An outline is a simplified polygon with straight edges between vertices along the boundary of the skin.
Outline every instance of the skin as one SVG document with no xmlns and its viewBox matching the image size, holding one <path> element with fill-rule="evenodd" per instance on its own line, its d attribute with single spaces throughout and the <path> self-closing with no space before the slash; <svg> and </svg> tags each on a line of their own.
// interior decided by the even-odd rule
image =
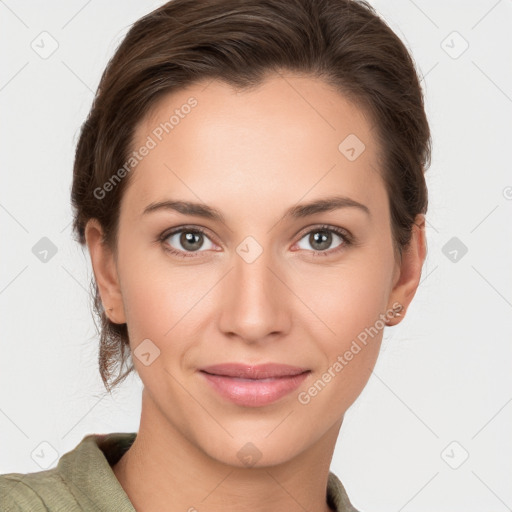
<svg viewBox="0 0 512 512">
<path fill-rule="evenodd" d="M 127 323 L 132 351 L 148 337 L 161 353 L 148 367 L 136 356 L 133 361 L 144 386 L 140 427 L 134 444 L 112 469 L 137 510 L 147 512 L 166 510 L 251 511 L 327 511 L 326 490 L 329 468 L 344 414 L 366 386 L 378 355 L 384 329 L 380 330 L 308 404 L 298 402 L 298 392 L 308 390 L 366 328 L 371 326 L 397 302 L 403 306 L 402 316 L 386 323 L 396 325 L 402 318 L 417 289 L 426 252 L 423 214 L 417 217 L 410 246 L 400 261 L 394 258 L 387 194 L 381 177 L 373 123 L 364 113 L 319 79 L 290 73 L 269 76 L 258 88 L 240 93 L 220 81 L 197 83 L 163 98 L 137 129 L 133 148 L 139 148 L 155 128 L 193 95 L 199 103 L 133 170 L 121 203 L 117 260 L 109 249 L 101 244 L 101 227 L 94 218 L 87 224 L 86 239 L 103 304 L 113 322 Z M 197 368 L 232 361 L 249 363 L 276 362 L 310 368 L 311 372 L 300 388 L 269 406 L 247 408 L 228 402 L 207 386 Z M 298 219 L 282 219 L 286 208 L 336 194 L 348 196 L 370 208 L 371 216 L 355 208 L 343 208 Z M 142 212 L 148 204 L 170 198 L 204 203 L 222 211 L 224 222 L 163 210 L 142 216 Z M 187 225 L 205 228 L 208 232 L 191 246 L 182 246 L 179 233 L 159 243 L 158 236 L 167 229 Z M 348 229 L 357 242 L 348 246 L 336 233 L 324 247 L 311 238 L 321 224 Z M 250 264 L 235 251 L 246 236 L 252 236 L 262 248 L 262 254 Z M 365 143 L 365 150 L 352 162 L 337 147 L 351 133 Z M 253 466 L 245 465 L 236 454 L 251 441 L 262 455 Z M 193 256 L 182 259 L 164 251 L 165 244 Z"/>
</svg>

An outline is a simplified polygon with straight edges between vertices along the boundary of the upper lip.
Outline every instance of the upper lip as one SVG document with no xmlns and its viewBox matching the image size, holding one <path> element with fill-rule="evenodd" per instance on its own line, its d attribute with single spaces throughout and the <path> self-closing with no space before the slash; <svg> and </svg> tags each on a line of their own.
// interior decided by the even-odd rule
<svg viewBox="0 0 512 512">
<path fill-rule="evenodd" d="M 255 365 L 240 363 L 225 363 L 201 368 L 199 370 L 214 375 L 252 379 L 257 379 L 274 378 L 298 375 L 308 371 L 309 369 L 282 364 L 270 363 Z"/>
</svg>

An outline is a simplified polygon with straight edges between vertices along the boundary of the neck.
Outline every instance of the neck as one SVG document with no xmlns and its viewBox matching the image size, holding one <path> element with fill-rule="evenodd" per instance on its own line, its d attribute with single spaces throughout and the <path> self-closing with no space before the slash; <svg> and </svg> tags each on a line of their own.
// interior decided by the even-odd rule
<svg viewBox="0 0 512 512">
<path fill-rule="evenodd" d="M 280 464 L 269 466 L 239 467 L 226 464 L 211 457 L 188 439 L 173 425 L 163 418 L 148 395 L 144 392 L 140 427 L 135 440 L 131 447 L 112 468 L 123 489 L 138 512 L 181 511 L 195 512 L 206 509 L 210 512 L 250 511 L 255 512 L 302 512 L 306 510 L 318 512 L 332 512 L 326 502 L 326 491 L 330 464 L 341 422 L 337 423 L 315 444 L 293 458 Z"/>
</svg>

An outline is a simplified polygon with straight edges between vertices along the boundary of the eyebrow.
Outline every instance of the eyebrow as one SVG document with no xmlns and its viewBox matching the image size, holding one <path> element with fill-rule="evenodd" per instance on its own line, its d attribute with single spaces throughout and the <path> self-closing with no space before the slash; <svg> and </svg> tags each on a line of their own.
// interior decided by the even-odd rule
<svg viewBox="0 0 512 512">
<path fill-rule="evenodd" d="M 371 212 L 367 206 L 348 197 L 342 196 L 332 196 L 293 206 L 285 212 L 283 219 L 298 219 L 310 216 L 319 213 L 331 211 L 343 208 L 354 208 L 358 209 L 371 217 Z M 196 216 L 218 221 L 225 223 L 224 216 L 220 211 L 205 204 L 186 201 L 164 200 L 149 204 L 143 211 L 142 216 L 160 210 L 166 210 L 175 211 L 182 214 Z"/>
</svg>

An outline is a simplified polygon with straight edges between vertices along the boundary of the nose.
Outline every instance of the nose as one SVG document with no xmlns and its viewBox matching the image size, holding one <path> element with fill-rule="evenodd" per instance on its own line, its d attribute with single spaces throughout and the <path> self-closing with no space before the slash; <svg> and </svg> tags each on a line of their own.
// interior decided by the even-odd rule
<svg viewBox="0 0 512 512">
<path fill-rule="evenodd" d="M 224 279 L 221 287 L 220 314 L 220 327 L 224 334 L 251 344 L 264 342 L 287 332 L 291 325 L 290 300 L 293 295 L 286 283 L 286 272 L 284 266 L 273 259 L 269 251 L 264 250 L 256 259 L 246 258 L 243 251 L 234 255 L 232 269 Z"/>
</svg>

